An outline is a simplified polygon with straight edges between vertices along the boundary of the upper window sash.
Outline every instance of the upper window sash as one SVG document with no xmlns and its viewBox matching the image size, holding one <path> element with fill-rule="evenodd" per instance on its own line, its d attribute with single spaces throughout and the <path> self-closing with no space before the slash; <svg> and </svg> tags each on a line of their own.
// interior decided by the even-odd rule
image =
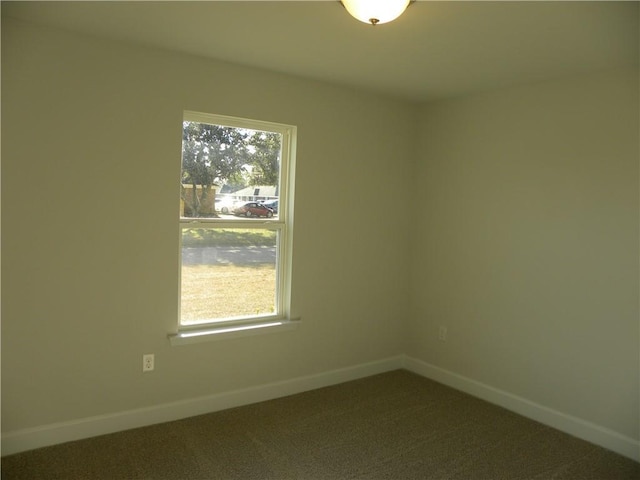
<svg viewBox="0 0 640 480">
<path fill-rule="evenodd" d="M 294 142 L 296 127 L 288 125 L 221 115 L 215 115 L 191 111 L 184 111 L 183 121 L 201 123 L 226 127 L 239 128 L 256 131 L 262 131 L 272 133 L 279 133 L 281 137 L 281 144 L 278 191 L 279 207 L 278 218 L 272 218 L 267 220 L 283 223 L 290 221 L 293 211 L 290 200 L 293 196 L 293 187 L 291 180 L 294 176 L 294 162 L 291 156 L 295 148 Z M 216 218 L 197 218 L 197 221 L 209 221 L 216 223 L 225 220 Z M 192 217 L 181 217 L 180 222 L 192 220 Z M 242 219 L 233 219 L 234 223 Z"/>
</svg>

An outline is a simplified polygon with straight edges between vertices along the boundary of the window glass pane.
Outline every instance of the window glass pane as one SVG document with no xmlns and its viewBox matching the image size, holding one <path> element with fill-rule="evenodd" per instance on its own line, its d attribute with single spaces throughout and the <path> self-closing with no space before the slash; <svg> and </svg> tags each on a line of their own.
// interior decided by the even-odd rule
<svg viewBox="0 0 640 480">
<path fill-rule="evenodd" d="M 271 315 L 276 313 L 276 270 L 277 256 L 276 251 L 278 231 L 264 228 L 182 228 L 181 306 L 181 324 L 207 323 L 216 320 Z"/>
<path fill-rule="evenodd" d="M 241 218 L 270 218 L 277 217 L 277 202 L 279 198 L 279 185 L 281 162 L 282 134 L 280 133 L 225 126 L 193 121 L 183 121 L 183 132 L 181 183 L 181 207 L 180 214 L 182 218 L 212 218 L 223 217 L 227 219 Z"/>
</svg>

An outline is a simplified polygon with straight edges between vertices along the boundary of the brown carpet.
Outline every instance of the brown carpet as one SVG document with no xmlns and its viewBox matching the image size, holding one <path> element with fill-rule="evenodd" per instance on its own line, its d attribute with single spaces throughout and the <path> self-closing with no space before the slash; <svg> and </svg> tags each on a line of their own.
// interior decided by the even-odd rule
<svg viewBox="0 0 640 480">
<path fill-rule="evenodd" d="M 21 479 L 317 479 L 573 479 L 588 480 L 640 479 L 640 464 L 603 449 L 406 371 L 396 371 L 280 399 L 168 423 L 20 453 L 2 459 L 2 478 L 6 480 Z"/>
</svg>

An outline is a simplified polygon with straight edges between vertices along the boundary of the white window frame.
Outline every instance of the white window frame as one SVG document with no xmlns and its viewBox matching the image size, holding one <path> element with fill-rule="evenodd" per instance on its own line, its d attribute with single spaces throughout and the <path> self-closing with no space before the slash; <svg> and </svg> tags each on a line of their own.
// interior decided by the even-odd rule
<svg viewBox="0 0 640 480">
<path fill-rule="evenodd" d="M 280 133 L 282 137 L 278 195 L 279 204 L 278 215 L 266 220 L 246 219 L 241 218 L 230 220 L 215 218 L 186 218 L 179 216 L 178 225 L 179 247 L 179 278 L 177 331 L 169 335 L 172 344 L 180 344 L 214 340 L 225 338 L 258 334 L 291 329 L 296 327 L 296 321 L 291 318 L 291 285 L 292 261 L 294 176 L 295 166 L 296 127 L 284 124 L 190 111 L 184 111 L 183 121 L 187 121 L 254 130 Z M 274 314 L 251 316 L 229 319 L 213 319 L 209 322 L 201 322 L 193 324 L 182 324 L 180 311 L 182 287 L 181 281 L 182 265 L 182 229 L 187 228 L 223 228 L 268 229 L 277 231 L 276 256 L 276 294 Z"/>
</svg>

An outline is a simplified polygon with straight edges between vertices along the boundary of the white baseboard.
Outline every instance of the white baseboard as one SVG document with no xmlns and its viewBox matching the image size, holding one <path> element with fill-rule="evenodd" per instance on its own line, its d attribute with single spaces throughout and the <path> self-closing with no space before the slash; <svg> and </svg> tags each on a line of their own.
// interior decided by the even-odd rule
<svg viewBox="0 0 640 480">
<path fill-rule="evenodd" d="M 415 373 L 494 404 L 556 429 L 605 448 L 632 459 L 640 462 L 640 442 L 611 430 L 581 419 L 552 409 L 455 373 L 411 357 L 405 357 L 404 368 Z"/>
<path fill-rule="evenodd" d="M 2 456 L 43 447 L 120 431 L 166 422 L 290 395 L 345 382 L 385 372 L 403 368 L 404 356 L 400 356 L 345 368 L 244 389 L 138 409 L 46 425 L 39 427 L 10 432 L 2 435 Z"/>
<path fill-rule="evenodd" d="M 611 430 L 535 403 L 531 401 L 411 357 L 400 356 L 331 371 L 253 387 L 144 408 L 85 418 L 6 433 L 2 435 L 2 456 L 47 446 L 194 416 L 281 397 L 341 383 L 402 368 L 492 403 L 536 421 L 618 453 L 636 461 L 640 461 L 640 442 Z"/>
</svg>

